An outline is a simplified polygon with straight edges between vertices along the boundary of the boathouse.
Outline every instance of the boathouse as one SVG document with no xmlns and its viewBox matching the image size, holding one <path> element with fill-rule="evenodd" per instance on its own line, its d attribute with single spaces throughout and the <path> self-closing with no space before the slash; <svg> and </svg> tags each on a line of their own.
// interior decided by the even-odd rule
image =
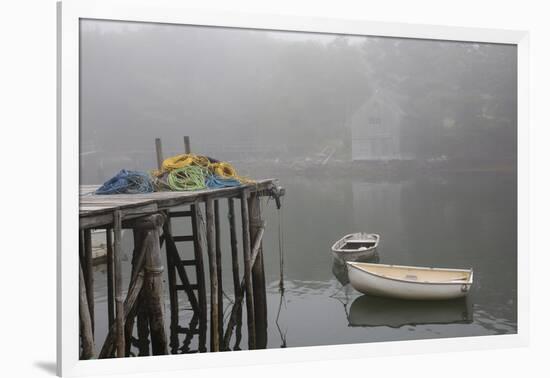
<svg viewBox="0 0 550 378">
<path fill-rule="evenodd" d="M 371 160 L 394 160 L 401 159 L 401 132 L 403 113 L 397 101 L 391 93 L 383 90 L 376 90 L 373 94 L 350 118 L 352 141 L 352 161 Z"/>
</svg>

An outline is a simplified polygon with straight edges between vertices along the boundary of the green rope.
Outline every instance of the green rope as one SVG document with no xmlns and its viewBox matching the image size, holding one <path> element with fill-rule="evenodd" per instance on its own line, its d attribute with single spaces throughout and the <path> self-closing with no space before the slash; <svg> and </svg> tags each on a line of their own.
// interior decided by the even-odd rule
<svg viewBox="0 0 550 378">
<path fill-rule="evenodd" d="M 184 191 L 205 189 L 206 187 L 205 179 L 208 174 L 208 170 L 203 167 L 194 165 L 191 165 L 180 168 L 171 170 L 167 178 L 167 183 L 169 188 L 174 191 Z"/>
</svg>

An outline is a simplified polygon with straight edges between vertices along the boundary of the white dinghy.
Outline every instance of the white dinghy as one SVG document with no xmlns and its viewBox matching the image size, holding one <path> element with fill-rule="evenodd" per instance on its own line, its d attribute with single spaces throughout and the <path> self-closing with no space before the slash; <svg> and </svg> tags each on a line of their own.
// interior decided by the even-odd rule
<svg viewBox="0 0 550 378">
<path fill-rule="evenodd" d="M 375 256 L 380 238 L 379 234 L 373 234 L 363 233 L 359 233 L 353 233 L 347 235 L 335 242 L 332 248 L 333 255 L 338 258 L 345 261 L 354 261 L 361 258 L 367 258 Z"/>
<path fill-rule="evenodd" d="M 360 292 L 371 295 L 416 300 L 439 300 L 463 297 L 468 293 L 473 282 L 473 270 L 417 267 L 353 262 L 347 262 L 349 279 L 352 286 Z"/>
</svg>

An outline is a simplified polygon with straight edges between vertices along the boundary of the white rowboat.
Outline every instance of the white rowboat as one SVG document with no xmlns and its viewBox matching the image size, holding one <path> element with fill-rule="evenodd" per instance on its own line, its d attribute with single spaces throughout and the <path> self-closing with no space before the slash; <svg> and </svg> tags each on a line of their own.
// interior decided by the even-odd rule
<svg viewBox="0 0 550 378">
<path fill-rule="evenodd" d="M 354 261 L 361 258 L 367 258 L 375 256 L 380 238 L 379 234 L 373 234 L 363 233 L 355 233 L 349 234 L 338 240 L 332 247 L 333 256 L 345 261 Z"/>
<path fill-rule="evenodd" d="M 473 282 L 473 270 L 417 267 L 353 262 L 347 262 L 349 279 L 352 286 L 358 291 L 368 295 L 417 300 L 439 300 L 463 297 L 468 293 Z"/>
</svg>

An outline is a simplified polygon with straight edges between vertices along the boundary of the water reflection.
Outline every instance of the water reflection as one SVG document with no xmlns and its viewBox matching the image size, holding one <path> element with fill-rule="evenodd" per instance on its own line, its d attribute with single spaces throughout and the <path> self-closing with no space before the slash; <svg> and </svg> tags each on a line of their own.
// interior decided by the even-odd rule
<svg viewBox="0 0 550 378">
<path fill-rule="evenodd" d="M 394 328 L 398 328 L 407 325 L 434 324 L 451 324 L 455 323 L 468 324 L 472 322 L 472 307 L 466 298 L 461 298 L 457 300 L 441 301 L 409 301 L 364 295 L 354 299 L 349 310 L 348 321 L 350 327 L 367 327 L 386 326 Z"/>
</svg>

